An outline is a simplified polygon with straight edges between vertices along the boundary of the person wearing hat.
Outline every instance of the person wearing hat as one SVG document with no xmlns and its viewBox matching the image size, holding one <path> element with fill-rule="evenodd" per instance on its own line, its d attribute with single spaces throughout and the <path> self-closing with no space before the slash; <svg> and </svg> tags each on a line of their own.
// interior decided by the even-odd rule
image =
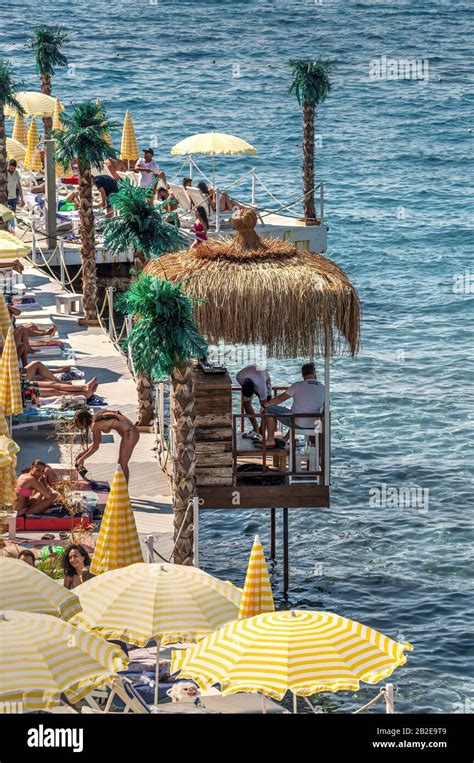
<svg viewBox="0 0 474 763">
<path fill-rule="evenodd" d="M 158 177 L 162 178 L 166 183 L 166 178 L 164 173 L 160 171 L 158 164 L 154 160 L 154 152 L 152 148 L 148 148 L 144 150 L 144 157 L 136 162 L 135 171 L 139 173 L 138 184 L 140 188 L 148 188 L 153 185 Z"/>
</svg>

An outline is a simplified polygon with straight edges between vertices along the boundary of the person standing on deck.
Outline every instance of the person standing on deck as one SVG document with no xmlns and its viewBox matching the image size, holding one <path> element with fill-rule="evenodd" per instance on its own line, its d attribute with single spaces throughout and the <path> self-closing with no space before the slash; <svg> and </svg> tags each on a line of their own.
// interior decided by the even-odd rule
<svg viewBox="0 0 474 763">
<path fill-rule="evenodd" d="M 131 422 L 128 418 L 118 411 L 105 411 L 92 415 L 88 409 L 84 408 L 76 412 L 73 424 L 81 431 L 85 449 L 76 457 L 76 469 L 82 469 L 85 461 L 98 450 L 101 444 L 101 434 L 108 434 L 113 430 L 119 434 L 121 439 L 118 461 L 122 469 L 128 484 L 129 478 L 129 470 L 128 465 L 134 449 L 140 439 L 140 432 L 137 426 Z M 92 444 L 89 445 L 89 434 L 92 434 Z"/>
<path fill-rule="evenodd" d="M 260 401 L 261 405 L 272 397 L 272 389 L 271 380 L 268 371 L 260 368 L 256 365 L 248 365 L 239 371 L 236 376 L 238 382 L 242 388 L 242 400 L 245 413 L 250 416 L 250 420 L 254 433 L 253 438 L 260 435 L 260 431 L 258 423 L 252 403 L 253 396 L 256 395 Z"/>
<path fill-rule="evenodd" d="M 24 206 L 24 198 L 20 175 L 17 168 L 17 161 L 13 159 L 8 162 L 7 181 L 8 199 L 7 204 L 15 214 L 18 201 L 20 201 L 21 206 Z"/>
<path fill-rule="evenodd" d="M 152 148 L 144 149 L 144 157 L 136 162 L 135 171 L 139 173 L 138 184 L 140 188 L 149 188 L 156 183 L 157 178 L 161 178 L 166 183 L 166 177 L 164 172 L 161 172 L 157 163 L 154 159 L 154 152 Z"/>
</svg>

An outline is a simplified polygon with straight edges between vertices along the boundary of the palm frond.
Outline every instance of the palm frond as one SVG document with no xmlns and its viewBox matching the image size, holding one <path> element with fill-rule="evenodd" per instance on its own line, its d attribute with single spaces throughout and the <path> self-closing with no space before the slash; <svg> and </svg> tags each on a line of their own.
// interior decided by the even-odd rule
<svg viewBox="0 0 474 763">
<path fill-rule="evenodd" d="M 52 136 L 56 142 L 56 155 L 57 161 L 65 166 L 69 165 L 73 158 L 77 156 L 80 165 L 101 167 L 106 158 L 116 158 L 116 153 L 105 138 L 111 130 L 118 127 L 118 123 L 108 119 L 104 107 L 98 102 L 89 101 L 81 104 L 72 105 L 72 113 L 61 113 L 62 130 L 52 130 Z"/>
<path fill-rule="evenodd" d="M 32 38 L 27 41 L 27 47 L 34 51 L 36 60 L 37 69 L 39 73 L 46 76 L 54 74 L 54 67 L 64 67 L 68 65 L 68 61 L 65 55 L 61 51 L 61 47 L 70 40 L 66 31 L 60 26 L 51 26 L 43 25 L 34 29 Z"/>
<path fill-rule="evenodd" d="M 10 62 L 0 58 L 0 110 L 7 106 L 13 109 L 22 116 L 26 112 L 16 97 L 16 95 L 25 85 L 21 82 L 14 82 L 12 68 Z"/>
<path fill-rule="evenodd" d="M 167 223 L 159 209 L 148 202 L 151 193 L 149 189 L 134 186 L 128 179 L 119 182 L 119 192 L 110 196 L 110 202 L 118 215 L 107 220 L 104 235 L 105 247 L 113 254 L 119 254 L 131 249 L 141 253 L 144 259 L 149 259 L 177 249 L 182 242 L 182 236 L 177 228 Z"/>
<path fill-rule="evenodd" d="M 174 284 L 151 275 L 142 274 L 132 282 L 128 291 L 118 297 L 117 302 L 118 309 L 134 318 L 133 326 L 125 345 L 130 348 L 135 368 L 139 374 L 144 374 L 158 381 L 168 378 L 174 370 L 194 357 L 202 357 L 207 352 L 207 343 L 196 327 L 193 317 L 193 307 L 195 300 L 184 294 L 180 283 Z"/>
<path fill-rule="evenodd" d="M 293 79 L 288 92 L 296 95 L 299 104 L 302 106 L 306 104 L 316 106 L 324 101 L 330 93 L 331 88 L 330 75 L 334 67 L 334 62 L 329 60 L 324 60 L 320 58 L 316 61 L 309 59 L 294 59 L 289 61 L 289 65 L 292 69 Z"/>
</svg>

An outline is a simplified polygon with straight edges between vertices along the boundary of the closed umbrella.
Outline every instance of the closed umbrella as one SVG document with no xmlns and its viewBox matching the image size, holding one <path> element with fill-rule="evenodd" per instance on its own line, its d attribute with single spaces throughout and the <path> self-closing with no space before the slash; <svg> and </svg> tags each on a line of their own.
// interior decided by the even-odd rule
<svg viewBox="0 0 474 763">
<path fill-rule="evenodd" d="M 23 161 L 26 155 L 26 139 L 24 144 L 13 138 L 8 138 L 8 136 L 6 140 L 7 160 L 14 159 L 18 161 Z"/>
<path fill-rule="evenodd" d="M 219 580 L 196 568 L 165 563 L 161 564 L 147 564 L 141 563 L 105 573 L 87 581 L 76 588 L 82 607 L 82 612 L 75 617 L 74 622 L 109 639 L 118 639 L 144 647 L 151 639 L 169 643 L 178 640 L 193 640 L 211 632 L 237 617 L 241 591 L 229 582 Z M 158 698 L 158 681 L 159 651 L 157 647 L 155 693 L 155 703 Z"/>
<path fill-rule="evenodd" d="M 5 435 L 9 436 L 9 430 L 5 417 L 2 406 L 0 404 L 0 435 Z"/>
<path fill-rule="evenodd" d="M 61 104 L 60 100 L 56 97 L 52 119 L 52 130 L 62 130 L 63 127 L 60 116 L 62 111 L 65 111 Z"/>
<path fill-rule="evenodd" d="M 121 467 L 118 465 L 116 469 L 103 517 L 90 568 L 91 572 L 96 575 L 112 570 L 122 568 L 135 563 L 143 562 L 143 555 L 128 492 L 128 486 Z"/>
<path fill-rule="evenodd" d="M 35 119 L 32 119 L 28 132 L 27 141 L 27 146 L 26 155 L 24 159 L 24 167 L 33 171 L 38 171 L 42 169 L 42 165 L 39 144 L 39 136 Z"/>
<path fill-rule="evenodd" d="M 129 111 L 127 109 L 125 116 L 123 127 L 121 145 L 121 152 L 120 157 L 122 160 L 135 161 L 139 158 L 139 150 L 135 132 L 133 120 Z"/>
<path fill-rule="evenodd" d="M 47 709 L 60 704 L 60 696 L 64 693 L 71 703 L 75 703 L 82 699 L 92 690 L 111 683 L 116 677 L 116 672 L 126 668 L 126 660 L 121 649 L 94 635 L 50 615 L 6 610 L 0 613 L 0 703 L 17 703 L 22 712 Z"/>
<path fill-rule="evenodd" d="M 15 116 L 13 128 L 12 133 L 12 139 L 13 139 L 22 145 L 26 146 L 27 138 L 27 131 L 23 115 L 17 113 Z"/>
<path fill-rule="evenodd" d="M 23 412 L 20 378 L 18 362 L 18 357 L 15 343 L 13 327 L 11 326 L 7 333 L 2 355 L 0 359 L 0 404 L 5 414 L 10 415 Z"/>
<path fill-rule="evenodd" d="M 268 613 L 230 623 L 181 654 L 175 654 L 171 668 L 172 673 L 180 669 L 180 677 L 196 681 L 201 688 L 207 688 L 217 683 L 221 685 L 222 693 L 228 695 L 240 692 L 259 692 L 280 701 L 288 690 L 295 696 L 307 696 L 324 691 L 359 690 L 361 682 L 374 684 L 391 675 L 395 668 L 406 663 L 405 651 L 412 650 L 411 644 L 396 642 L 367 626 L 332 613 L 295 610 Z"/>
<path fill-rule="evenodd" d="M 7 305 L 2 293 L 0 291 L 0 335 L 5 336 L 12 325 L 11 318 Z"/>
<path fill-rule="evenodd" d="M 260 543 L 258 536 L 255 537 L 248 565 L 242 597 L 239 609 L 239 619 L 244 619 L 261 613 L 274 611 L 274 604 L 271 586 L 263 549 Z"/>
<path fill-rule="evenodd" d="M 0 435 L 0 505 L 13 505 L 15 497 L 16 477 L 16 455 L 20 448 L 10 437 L 6 434 Z"/>
<path fill-rule="evenodd" d="M 27 257 L 31 251 L 31 246 L 21 241 L 14 235 L 5 231 L 0 231 L 0 259 L 15 259 L 19 257 Z M 8 214 L 8 219 L 12 219 L 14 216 L 13 212 L 8 208 L 9 216 Z M 0 215 L 1 217 L 2 206 L 0 204 Z"/>
<path fill-rule="evenodd" d="M 0 557 L 0 580 L 3 580 L 3 584 L 0 588 L 0 610 L 8 609 L 52 615 L 67 621 L 81 610 L 79 599 L 75 593 L 65 588 L 62 583 L 52 579 L 36 568 L 20 560 L 6 557 Z"/>
</svg>

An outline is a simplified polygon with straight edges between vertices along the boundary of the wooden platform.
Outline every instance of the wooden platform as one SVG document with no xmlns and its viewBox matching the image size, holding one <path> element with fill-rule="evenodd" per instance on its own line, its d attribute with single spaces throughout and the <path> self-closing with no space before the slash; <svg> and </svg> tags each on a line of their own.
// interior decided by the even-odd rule
<svg viewBox="0 0 474 763">
<path fill-rule="evenodd" d="M 304 509 L 313 508 L 327 508 L 330 504 L 329 487 L 310 484 L 294 484 L 292 485 L 278 485 L 270 486 L 248 485 L 200 487 L 198 491 L 199 498 L 203 499 L 202 509 L 243 509 L 300 508 Z"/>
</svg>

